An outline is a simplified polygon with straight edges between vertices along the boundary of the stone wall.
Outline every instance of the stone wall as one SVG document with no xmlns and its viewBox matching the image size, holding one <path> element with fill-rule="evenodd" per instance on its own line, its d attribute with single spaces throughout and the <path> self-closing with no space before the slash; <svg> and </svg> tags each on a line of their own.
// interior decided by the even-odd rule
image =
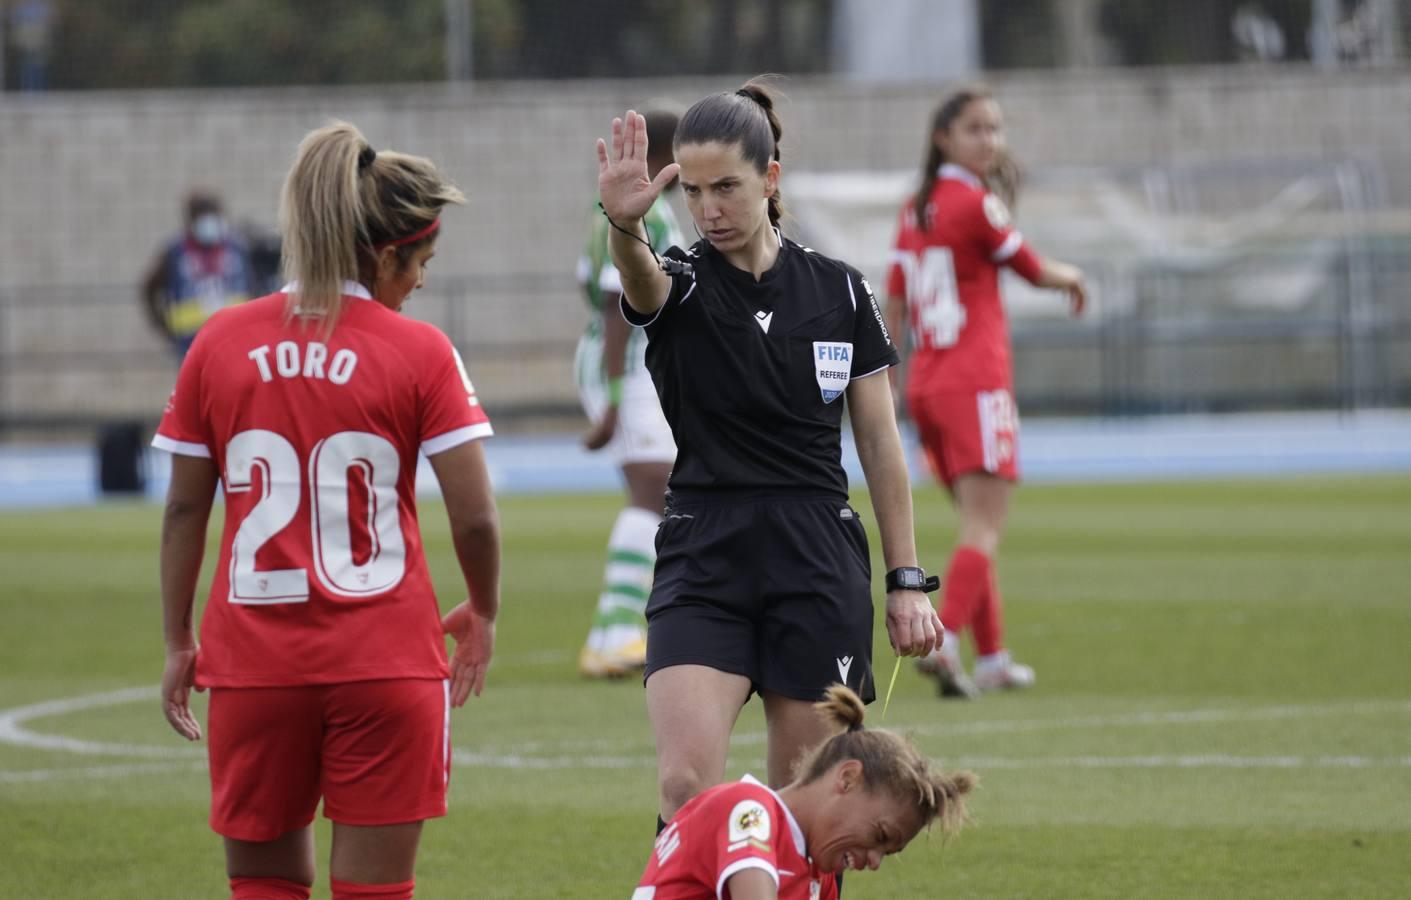
<svg viewBox="0 0 1411 900">
<path fill-rule="evenodd" d="M 569 399 L 567 348 L 584 320 L 571 280 L 595 172 L 593 142 L 624 107 L 658 96 L 686 103 L 708 91 L 734 86 L 734 79 L 182 92 L 125 92 L 0 97 L 0 414 L 17 410 L 88 413 L 158 408 L 172 371 L 139 315 L 134 288 L 160 241 L 178 227 L 181 198 L 192 185 L 221 191 L 235 218 L 273 226 L 280 183 L 302 134 L 334 117 L 356 122 L 375 146 L 429 155 L 466 191 L 469 206 L 448 213 L 432 277 L 423 311 L 446 326 L 455 318 L 459 341 L 504 346 L 504 396 Z M 1392 203 L 1411 208 L 1411 71 L 1324 73 L 1308 69 L 1229 68 L 1220 69 L 1015 73 L 993 79 L 1008 116 L 1011 145 L 1029 167 L 1130 165 L 1243 160 L 1364 158 L 1380 164 Z M 931 84 L 875 86 L 802 79 L 784 82 L 785 167 L 792 170 L 909 169 L 917 164 L 929 114 L 945 87 Z"/>
</svg>

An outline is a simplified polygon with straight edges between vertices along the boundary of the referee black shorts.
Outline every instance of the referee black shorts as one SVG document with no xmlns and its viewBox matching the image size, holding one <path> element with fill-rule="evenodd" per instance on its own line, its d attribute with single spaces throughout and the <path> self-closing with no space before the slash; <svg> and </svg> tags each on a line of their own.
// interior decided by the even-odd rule
<svg viewBox="0 0 1411 900">
<path fill-rule="evenodd" d="M 696 664 L 748 677 L 755 691 L 769 691 L 798 700 L 817 701 L 830 684 L 845 683 L 869 703 L 875 698 L 871 658 L 873 622 L 868 541 L 860 517 L 844 500 L 812 497 L 682 495 L 675 491 L 656 538 L 657 556 L 653 587 L 647 607 L 648 643 L 645 679 L 658 670 L 681 664 Z"/>
</svg>

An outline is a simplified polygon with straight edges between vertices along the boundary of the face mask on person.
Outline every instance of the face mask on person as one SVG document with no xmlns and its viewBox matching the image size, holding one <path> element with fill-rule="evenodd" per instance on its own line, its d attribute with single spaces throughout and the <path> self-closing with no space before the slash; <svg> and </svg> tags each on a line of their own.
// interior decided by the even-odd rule
<svg viewBox="0 0 1411 900">
<path fill-rule="evenodd" d="M 212 246 L 220 242 L 225 234 L 225 226 L 221 217 L 214 213 L 206 213 L 197 217 L 192 224 L 191 233 L 194 240 L 204 246 Z"/>
</svg>

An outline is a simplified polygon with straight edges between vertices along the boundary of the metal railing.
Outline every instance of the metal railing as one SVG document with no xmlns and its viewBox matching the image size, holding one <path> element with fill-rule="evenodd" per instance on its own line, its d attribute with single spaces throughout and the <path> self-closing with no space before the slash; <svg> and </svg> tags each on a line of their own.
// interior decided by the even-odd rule
<svg viewBox="0 0 1411 900">
<path fill-rule="evenodd" d="M 1310 267 L 1311 249 L 1292 261 L 1285 252 L 1243 258 L 1228 270 L 1146 264 L 1134 269 L 1093 260 L 1084 264 L 1101 304 L 1085 319 L 1014 317 L 1016 392 L 1027 415 L 1070 414 L 1131 415 L 1173 412 L 1314 408 L 1341 409 L 1411 405 L 1411 240 L 1348 248 L 1327 247 Z M 118 420 L 156 421 L 175 377 L 176 360 L 147 324 L 129 285 L 0 289 L 0 435 L 59 428 L 84 428 Z M 497 420 L 507 423 L 529 418 L 577 422 L 580 414 L 571 372 L 575 343 L 586 316 L 571 279 L 526 272 L 516 277 L 442 279 L 417 294 L 407 312 L 443 328 L 461 350 L 481 396 Z M 1275 297 L 1253 309 L 1230 298 L 1282 289 L 1295 261 L 1303 274 L 1297 297 Z"/>
</svg>

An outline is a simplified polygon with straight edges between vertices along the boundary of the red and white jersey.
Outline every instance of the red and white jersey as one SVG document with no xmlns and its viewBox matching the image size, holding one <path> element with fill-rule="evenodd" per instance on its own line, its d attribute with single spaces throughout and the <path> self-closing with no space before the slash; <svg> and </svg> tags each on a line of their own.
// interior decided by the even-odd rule
<svg viewBox="0 0 1411 900">
<path fill-rule="evenodd" d="M 902 209 L 888 280 L 888 294 L 907 299 L 914 346 L 909 389 L 946 390 L 1009 388 L 1013 382 L 1009 333 L 999 291 L 999 268 L 1007 264 L 1031 283 L 1038 280 L 1042 264 L 1011 224 L 1010 214 L 1001 200 L 989 192 L 975 174 L 948 163 L 940 168 L 928 205 L 930 228 L 920 231 L 911 203 Z"/>
<path fill-rule="evenodd" d="M 802 830 L 776 793 L 748 775 L 740 781 L 719 785 L 702 792 L 686 804 L 659 835 L 645 872 L 630 900 L 700 900 L 730 897 L 726 882 L 733 874 L 752 867 L 762 870 L 775 882 L 780 900 L 835 900 L 837 892 L 833 874 L 820 874 L 809 859 Z"/>
<path fill-rule="evenodd" d="M 312 320 L 287 321 L 283 292 L 220 311 L 203 326 L 186 358 L 152 446 L 175 453 L 212 459 L 220 473 L 226 503 L 219 561 L 201 621 L 197 684 L 223 687 L 283 686 L 393 678 L 445 678 L 448 672 L 438 606 L 425 560 L 415 510 L 414 486 L 419 450 L 430 456 L 493 432 L 458 355 L 447 337 L 433 326 L 404 317 L 373 300 L 362 286 L 345 282 L 343 311 L 330 337 Z"/>
</svg>

